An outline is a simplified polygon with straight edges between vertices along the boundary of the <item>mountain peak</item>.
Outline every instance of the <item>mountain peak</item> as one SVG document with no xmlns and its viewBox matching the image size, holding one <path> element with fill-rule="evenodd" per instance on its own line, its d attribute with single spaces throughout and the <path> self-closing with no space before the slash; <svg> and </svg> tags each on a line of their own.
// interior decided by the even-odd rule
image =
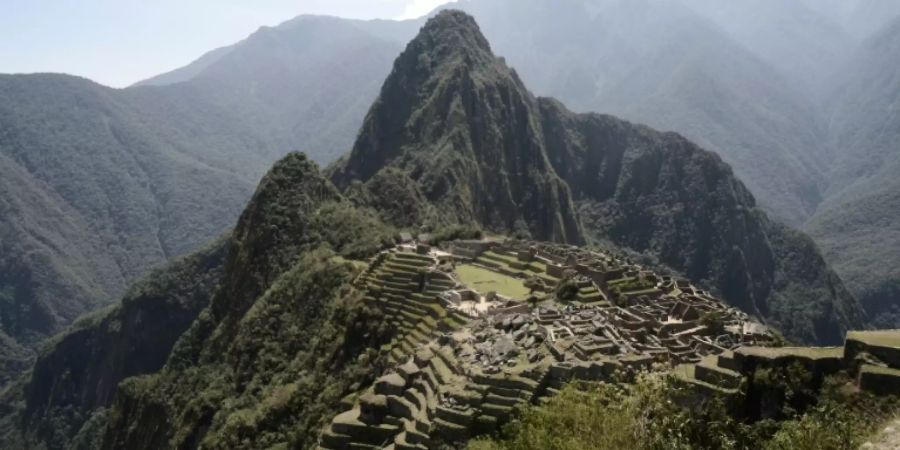
<svg viewBox="0 0 900 450">
<path fill-rule="evenodd" d="M 507 76 L 511 71 L 502 60 L 494 55 L 490 45 L 473 17 L 459 10 L 446 10 L 429 19 L 395 62 L 394 73 L 414 77 L 422 82 L 432 77 L 448 78 L 475 72 L 485 72 L 477 78 L 494 78 L 498 75 Z M 386 84 L 391 82 L 390 77 Z"/>
<path fill-rule="evenodd" d="M 492 57 L 490 44 L 484 36 L 474 18 L 466 13 L 459 10 L 444 10 L 427 21 L 420 31 L 419 35 L 410 43 L 410 47 L 422 45 L 427 48 L 445 52 L 468 52 L 477 51 L 485 53 Z"/>
<path fill-rule="evenodd" d="M 472 17 L 459 11 L 444 11 L 429 21 L 396 61 L 393 70 L 366 119 L 351 154 L 334 168 L 331 179 L 342 188 L 347 188 L 353 180 L 368 182 L 382 170 L 391 170 L 396 183 L 417 185 L 417 193 L 433 204 L 444 221 L 452 223 L 475 223 L 496 230 L 530 229 L 541 239 L 577 243 L 583 241 L 568 189 L 550 166 L 543 150 L 538 107 L 535 99 L 512 70 L 491 52 L 489 45 Z M 552 199 L 552 211 L 540 207 L 546 199 Z"/>
<path fill-rule="evenodd" d="M 458 10 L 446 10 L 431 18 L 397 58 L 377 100 L 370 110 L 348 160 L 334 175 L 334 182 L 344 188 L 353 179 L 367 180 L 388 163 L 411 152 L 444 150 L 449 149 L 478 151 L 482 146 L 472 142 L 464 145 L 458 140 L 449 145 L 445 142 L 434 142 L 433 138 L 446 137 L 451 129 L 465 133 L 463 141 L 480 140 L 482 135 L 468 132 L 473 119 L 483 123 L 489 122 L 488 111 L 513 107 L 527 109 L 533 106 L 533 98 L 512 69 L 492 53 L 490 46 L 473 17 Z"/>
</svg>

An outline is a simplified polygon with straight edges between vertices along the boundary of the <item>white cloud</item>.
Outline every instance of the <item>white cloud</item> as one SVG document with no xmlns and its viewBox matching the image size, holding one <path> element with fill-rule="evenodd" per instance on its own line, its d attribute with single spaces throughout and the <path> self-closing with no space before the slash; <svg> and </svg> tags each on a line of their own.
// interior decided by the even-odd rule
<svg viewBox="0 0 900 450">
<path fill-rule="evenodd" d="M 411 19 L 421 17 L 430 12 L 439 6 L 450 2 L 447 0 L 410 0 L 405 8 L 404 13 L 397 19 Z"/>
</svg>

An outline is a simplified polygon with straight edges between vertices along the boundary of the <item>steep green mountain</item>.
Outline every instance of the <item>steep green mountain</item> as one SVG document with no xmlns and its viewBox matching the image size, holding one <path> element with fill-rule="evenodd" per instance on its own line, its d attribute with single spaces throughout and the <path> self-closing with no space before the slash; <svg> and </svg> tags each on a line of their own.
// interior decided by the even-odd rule
<svg viewBox="0 0 900 450">
<path fill-rule="evenodd" d="M 757 207 L 752 195 L 719 158 L 674 133 L 661 133 L 608 116 L 572 113 L 555 100 L 535 98 L 503 60 L 496 58 L 470 15 L 448 12 L 431 21 L 397 60 L 367 118 L 351 154 L 332 168 L 332 179 L 343 189 L 358 181 L 368 200 L 389 194 L 375 205 L 397 198 L 394 190 L 384 189 L 382 171 L 430 206 L 416 211 L 435 211 L 438 218 L 455 223 L 472 223 L 503 233 L 525 228 L 536 238 L 569 242 L 602 239 L 655 255 L 664 263 L 723 292 L 725 300 L 766 319 L 791 338 L 804 341 L 839 342 L 846 327 L 862 325 L 863 317 L 857 303 L 827 266 L 810 238 L 770 220 Z"/>
<path fill-rule="evenodd" d="M 44 352 L 27 383 L 4 392 L 2 429 L 6 446 L 43 445 L 52 448 L 310 448 L 321 429 L 341 408 L 341 400 L 371 383 L 388 363 L 380 349 L 396 331 L 352 283 L 361 270 L 347 259 L 365 259 L 384 247 L 396 232 L 390 224 L 438 226 L 459 223 L 574 242 L 601 237 L 651 254 L 695 279 L 707 281 L 740 306 L 760 314 L 799 339 L 831 341 L 846 327 L 860 324 L 854 302 L 805 236 L 772 222 L 757 210 L 749 193 L 720 159 L 673 133 L 661 133 L 608 116 L 571 113 L 555 100 L 532 97 L 512 70 L 493 54 L 472 18 L 460 12 L 444 12 L 429 22 L 396 62 L 366 120 L 352 153 L 328 171 L 344 190 L 343 195 L 307 156 L 292 153 L 278 162 L 262 180 L 228 240 L 155 274 L 134 288 L 118 308 L 80 324 Z M 173 345 L 173 340 L 194 314 L 196 318 Z M 171 347 L 164 366 L 158 358 Z"/>
<path fill-rule="evenodd" d="M 191 91 L 149 94 L 141 92 L 114 91 L 82 79 L 59 75 L 0 76 L 0 211 L 0 325 L 2 333 L 29 350 L 42 338 L 59 331 L 78 316 L 110 302 L 123 292 L 128 283 L 169 258 L 183 254 L 225 231 L 248 197 L 256 174 L 247 167 L 247 130 L 240 122 L 193 114 Z M 4 381 L 16 371 L 0 374 Z M 256 141 L 262 151 L 266 144 Z"/>
<path fill-rule="evenodd" d="M 384 167 L 390 165 L 402 169 L 389 178 L 411 177 L 415 182 L 415 190 L 435 206 L 441 219 L 456 223 L 474 222 L 500 230 L 512 230 L 518 222 L 525 222 L 538 239 L 580 242 L 581 234 L 568 188 L 553 171 L 543 150 L 537 106 L 516 75 L 490 53 L 489 45 L 468 16 L 446 14 L 442 18 L 445 24 L 433 23 L 423 29 L 398 58 L 363 126 L 356 144 L 346 163 L 339 165 L 332 179 L 341 187 L 347 187 L 352 180 L 368 181 Z"/>
<path fill-rule="evenodd" d="M 229 111 L 263 135 L 275 136 L 281 149 L 301 149 L 315 160 L 323 163 L 332 161 L 350 147 L 365 111 L 374 99 L 381 81 L 390 69 L 390 63 L 417 28 L 416 21 L 359 21 L 321 16 L 301 16 L 275 27 L 263 27 L 239 43 L 212 51 L 188 66 L 137 84 L 137 86 L 159 86 L 172 89 L 184 84 L 201 92 L 206 102 Z M 257 161 L 267 167 L 281 155 L 264 155 Z"/>
<path fill-rule="evenodd" d="M 123 293 L 128 283 L 171 258 L 187 253 L 224 232 L 234 221 L 264 171 L 288 150 L 300 148 L 323 159 L 350 146 L 364 111 L 400 47 L 395 35 L 408 23 L 356 22 L 305 16 L 276 28 L 264 28 L 236 46 L 218 50 L 186 69 L 136 87 L 116 91 L 82 79 L 61 75 L 0 76 L 0 386 L 28 366 L 38 341 L 61 330 L 80 315 L 112 302 Z"/>
<path fill-rule="evenodd" d="M 6 409 L 2 423 L 4 448 L 16 448 L 40 442 L 51 448 L 66 448 L 69 442 L 94 439 L 92 425 L 103 420 L 106 409 L 111 404 L 119 382 L 128 377 L 154 372 L 162 368 L 175 342 L 207 305 L 214 289 L 220 284 L 227 243 L 221 240 L 191 256 L 173 262 L 165 268 L 157 270 L 131 287 L 122 302 L 111 309 L 107 308 L 79 321 L 63 334 L 54 338 L 38 358 L 26 384 L 13 386 L 2 395 Z M 78 433 L 87 422 L 84 432 Z"/>
<path fill-rule="evenodd" d="M 835 147 L 842 150 L 835 161 L 831 175 L 833 181 L 829 197 L 805 227 L 817 240 L 838 271 L 857 295 L 878 326 L 900 327 L 900 273 L 898 266 L 900 259 L 900 183 L 897 176 L 900 171 L 900 153 L 897 148 L 900 131 L 897 100 L 900 95 L 900 74 L 894 66 L 884 63 L 900 57 L 900 20 L 895 20 L 891 25 L 867 41 L 864 47 L 844 69 L 830 105 L 830 123 Z"/>
<path fill-rule="evenodd" d="M 242 442 L 254 405 L 264 405 L 256 443 L 287 438 L 273 432 L 298 426 L 295 420 L 270 418 L 289 411 L 296 420 L 308 420 L 305 431 L 301 422 L 298 440 L 315 439 L 314 427 L 335 409 L 342 393 L 364 382 L 378 368 L 360 356 L 376 349 L 385 330 L 377 313 L 362 306 L 360 295 L 348 284 L 358 269 L 341 257 L 367 258 L 392 239 L 393 232 L 375 219 L 373 212 L 352 208 L 306 156 L 291 154 L 276 165 L 261 183 L 231 237 L 154 273 L 132 288 L 118 307 L 79 322 L 42 352 L 27 382 L 3 391 L 0 442 L 5 448 L 97 448 L 105 438 L 107 448 L 164 448 L 171 439 L 192 447 L 199 443 L 211 418 L 226 428 L 208 431 L 230 449 Z M 141 421 L 137 429 L 106 426 Z"/>
<path fill-rule="evenodd" d="M 290 155 L 276 165 L 264 179 L 236 227 L 224 269 L 223 282 L 208 307 L 177 344 L 165 367 L 156 374 L 132 378 L 120 384 L 114 405 L 108 415 L 109 426 L 103 440 L 103 448 L 159 448 L 174 447 L 259 448 L 288 443 L 305 449 L 314 443 L 319 428 L 335 411 L 342 396 L 370 382 L 380 363 L 371 359 L 387 331 L 377 312 L 362 305 L 361 293 L 349 285 L 358 269 L 336 255 L 371 256 L 392 233 L 367 212 L 353 208 L 303 155 Z"/>
</svg>

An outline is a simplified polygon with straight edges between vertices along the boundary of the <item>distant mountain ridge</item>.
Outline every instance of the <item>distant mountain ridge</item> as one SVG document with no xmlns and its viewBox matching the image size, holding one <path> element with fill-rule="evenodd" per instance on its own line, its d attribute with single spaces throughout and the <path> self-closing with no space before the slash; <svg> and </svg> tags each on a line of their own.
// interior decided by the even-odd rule
<svg viewBox="0 0 900 450">
<path fill-rule="evenodd" d="M 829 109 L 831 130 L 835 147 L 842 150 L 834 161 L 831 177 L 834 181 L 831 194 L 806 225 L 806 229 L 814 236 L 863 304 L 876 324 L 883 327 L 900 327 L 900 177 L 900 152 L 898 145 L 900 138 L 900 69 L 884 62 L 900 59 L 900 19 L 895 19 L 887 28 L 869 38 L 856 56 L 844 68 L 840 77 L 842 81 L 834 91 Z"/>
<path fill-rule="evenodd" d="M 250 191 L 254 173 L 241 167 L 245 129 L 238 123 L 183 114 L 182 102 L 189 101 L 190 92 L 168 97 L 160 94 L 144 99 L 140 93 L 118 92 L 82 79 L 58 75 L 0 76 L 0 173 L 0 210 L 0 319 L 1 331 L 31 351 L 46 336 L 60 331 L 78 316 L 103 306 L 116 299 L 130 282 L 171 257 L 193 250 L 200 243 L 223 233 Z M 192 126 L 216 131 L 215 146 L 208 136 L 184 135 Z M 3 372 L 0 378 L 5 383 L 14 373 Z M 228 170 L 228 159 L 237 164 Z"/>
</svg>

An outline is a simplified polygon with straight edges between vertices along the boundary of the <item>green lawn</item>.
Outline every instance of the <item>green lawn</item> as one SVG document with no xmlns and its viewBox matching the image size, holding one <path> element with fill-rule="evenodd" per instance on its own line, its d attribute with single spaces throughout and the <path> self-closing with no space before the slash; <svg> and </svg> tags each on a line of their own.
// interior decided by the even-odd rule
<svg viewBox="0 0 900 450">
<path fill-rule="evenodd" d="M 896 330 L 880 330 L 876 331 L 852 331 L 847 333 L 847 340 L 857 340 L 866 344 L 874 346 L 895 347 L 900 347 L 900 331 Z"/>
<path fill-rule="evenodd" d="M 746 354 L 769 358 L 775 358 L 791 356 L 804 357 L 811 359 L 830 358 L 838 358 L 843 356 L 843 347 L 743 347 L 736 351 Z"/>
<path fill-rule="evenodd" d="M 530 290 L 525 287 L 521 280 L 511 277 L 469 264 L 456 266 L 456 273 L 460 281 L 469 287 L 483 294 L 489 291 L 494 291 L 501 295 L 520 300 L 524 300 L 529 294 Z"/>
</svg>

